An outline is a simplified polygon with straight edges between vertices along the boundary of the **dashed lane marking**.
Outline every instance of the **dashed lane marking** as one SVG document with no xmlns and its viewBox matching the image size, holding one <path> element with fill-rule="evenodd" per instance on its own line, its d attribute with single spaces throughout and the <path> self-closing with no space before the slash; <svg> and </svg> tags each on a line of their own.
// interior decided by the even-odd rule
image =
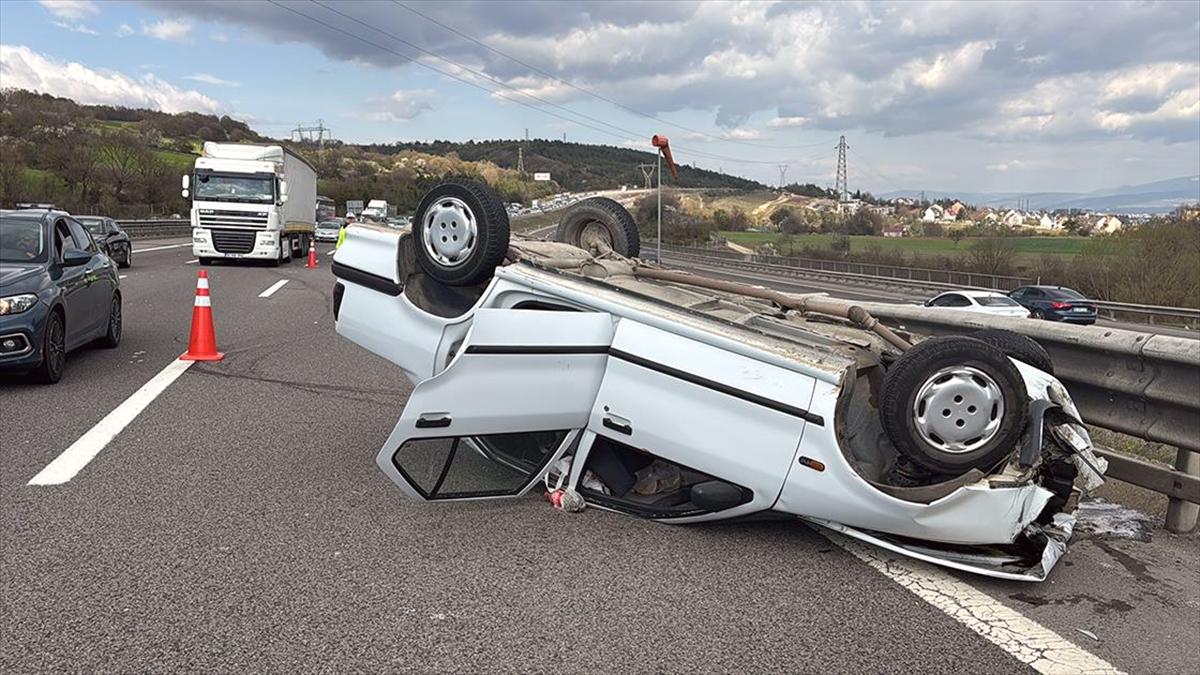
<svg viewBox="0 0 1200 675">
<path fill-rule="evenodd" d="M 290 280 L 286 279 L 281 279 L 260 293 L 258 297 L 263 298 L 269 298 Z"/>
<path fill-rule="evenodd" d="M 185 264 L 194 264 L 198 263 L 198 259 L 193 259 L 185 262 Z"/>
<path fill-rule="evenodd" d="M 1122 672 L 1110 663 L 1090 653 L 1054 632 L 1001 603 L 994 598 L 934 566 L 866 545 L 839 534 L 820 528 L 824 535 L 855 556 L 906 589 L 988 640 L 1037 672 L 1047 675 L 1069 674 L 1114 674 Z"/>
<path fill-rule="evenodd" d="M 119 275 L 118 279 L 123 279 L 127 278 L 128 275 Z"/>
<path fill-rule="evenodd" d="M 174 360 L 65 450 L 29 481 L 27 485 L 59 485 L 69 481 L 98 455 L 100 451 L 130 423 L 173 382 L 191 366 L 193 361 Z"/>
<path fill-rule="evenodd" d="M 138 249 L 133 249 L 133 252 L 137 253 L 141 253 L 185 247 L 185 246 L 189 247 L 192 245 L 189 241 L 188 243 L 169 245 Z"/>
</svg>

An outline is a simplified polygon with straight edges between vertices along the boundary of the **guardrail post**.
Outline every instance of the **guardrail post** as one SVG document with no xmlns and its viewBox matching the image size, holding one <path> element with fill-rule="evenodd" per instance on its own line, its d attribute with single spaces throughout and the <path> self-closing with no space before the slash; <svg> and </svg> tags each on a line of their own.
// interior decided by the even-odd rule
<svg viewBox="0 0 1200 675">
<path fill-rule="evenodd" d="M 1164 528 L 1173 533 L 1186 533 L 1196 528 L 1200 511 L 1200 505 L 1191 503 L 1180 499 L 1170 498 Z M 1200 476 L 1200 454 L 1179 447 L 1176 454 L 1175 469 L 1191 476 Z"/>
</svg>

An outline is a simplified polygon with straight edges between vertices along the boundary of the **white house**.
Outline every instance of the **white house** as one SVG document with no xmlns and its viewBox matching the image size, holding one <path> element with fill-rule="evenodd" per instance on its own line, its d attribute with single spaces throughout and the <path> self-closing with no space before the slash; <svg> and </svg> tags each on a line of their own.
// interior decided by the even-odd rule
<svg viewBox="0 0 1200 675">
<path fill-rule="evenodd" d="M 1123 227 L 1123 223 L 1118 217 L 1110 215 L 1101 215 L 1095 222 L 1093 226 L 1093 232 L 1100 233 L 1110 234 L 1119 230 Z"/>
<path fill-rule="evenodd" d="M 931 204 L 924 212 L 922 219 L 925 222 L 934 222 L 940 220 L 944 217 L 944 210 L 940 205 Z"/>
<path fill-rule="evenodd" d="M 1024 225 L 1025 216 L 1022 212 L 1013 209 L 1006 212 L 1000 221 L 1002 225 L 1009 227 L 1020 227 Z"/>
<path fill-rule="evenodd" d="M 1043 213 L 1040 217 L 1037 227 L 1040 229 L 1048 229 L 1052 230 L 1060 227 L 1050 215 Z"/>
</svg>

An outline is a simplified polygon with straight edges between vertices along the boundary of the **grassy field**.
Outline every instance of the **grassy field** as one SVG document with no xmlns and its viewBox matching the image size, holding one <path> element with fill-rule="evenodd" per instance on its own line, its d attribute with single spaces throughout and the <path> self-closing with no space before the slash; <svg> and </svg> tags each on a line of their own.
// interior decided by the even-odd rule
<svg viewBox="0 0 1200 675">
<path fill-rule="evenodd" d="M 975 238 L 964 238 L 956 245 L 954 241 L 948 238 L 903 237 L 899 238 L 876 236 L 851 236 L 851 253 L 863 253 L 874 247 L 884 250 L 897 250 L 912 253 L 932 255 L 961 255 L 967 252 Z M 1087 239 L 1082 237 L 1013 237 L 1019 256 L 1035 258 L 1044 255 L 1073 256 L 1079 253 Z M 721 235 L 731 241 L 746 246 L 755 247 L 768 242 L 777 242 L 782 235 L 772 232 L 732 232 L 722 231 Z M 829 248 L 834 235 L 826 234 L 809 234 L 805 235 L 793 235 L 791 239 L 794 249 L 800 249 L 806 245 L 815 248 Z M 788 248 L 785 242 L 783 252 Z"/>
</svg>

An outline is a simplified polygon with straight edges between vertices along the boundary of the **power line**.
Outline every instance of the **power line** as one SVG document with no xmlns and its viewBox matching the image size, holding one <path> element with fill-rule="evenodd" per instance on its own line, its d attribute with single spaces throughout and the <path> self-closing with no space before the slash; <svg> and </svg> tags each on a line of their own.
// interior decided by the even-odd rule
<svg viewBox="0 0 1200 675">
<path fill-rule="evenodd" d="M 771 144 L 761 145 L 747 140 L 716 136 L 660 117 L 655 114 L 638 110 L 541 69 L 499 49 L 493 47 L 480 40 L 413 8 L 398 0 L 391 0 L 392 3 L 446 30 L 487 50 L 510 60 L 536 73 L 633 114 L 718 141 L 741 144 L 762 149 L 766 147 L 782 149 L 805 149 L 825 144 L 823 142 L 801 145 L 783 145 Z"/>
<path fill-rule="evenodd" d="M 576 119 L 564 116 L 510 96 L 467 79 L 455 73 L 440 69 L 383 45 L 274 0 L 266 0 L 271 4 L 317 24 L 394 55 L 423 68 L 485 92 L 545 114 L 624 141 L 630 141 L 630 138 Z M 612 128 L 635 137 L 644 138 L 645 135 L 575 111 L 532 94 L 522 91 L 495 78 L 441 56 L 326 5 L 316 0 L 310 0 L 313 4 L 413 48 L 468 72 L 489 80 L 518 94 L 572 114 Z M 747 160 L 677 147 L 686 153 L 706 158 L 744 164 L 774 164 L 781 160 Z"/>
</svg>

